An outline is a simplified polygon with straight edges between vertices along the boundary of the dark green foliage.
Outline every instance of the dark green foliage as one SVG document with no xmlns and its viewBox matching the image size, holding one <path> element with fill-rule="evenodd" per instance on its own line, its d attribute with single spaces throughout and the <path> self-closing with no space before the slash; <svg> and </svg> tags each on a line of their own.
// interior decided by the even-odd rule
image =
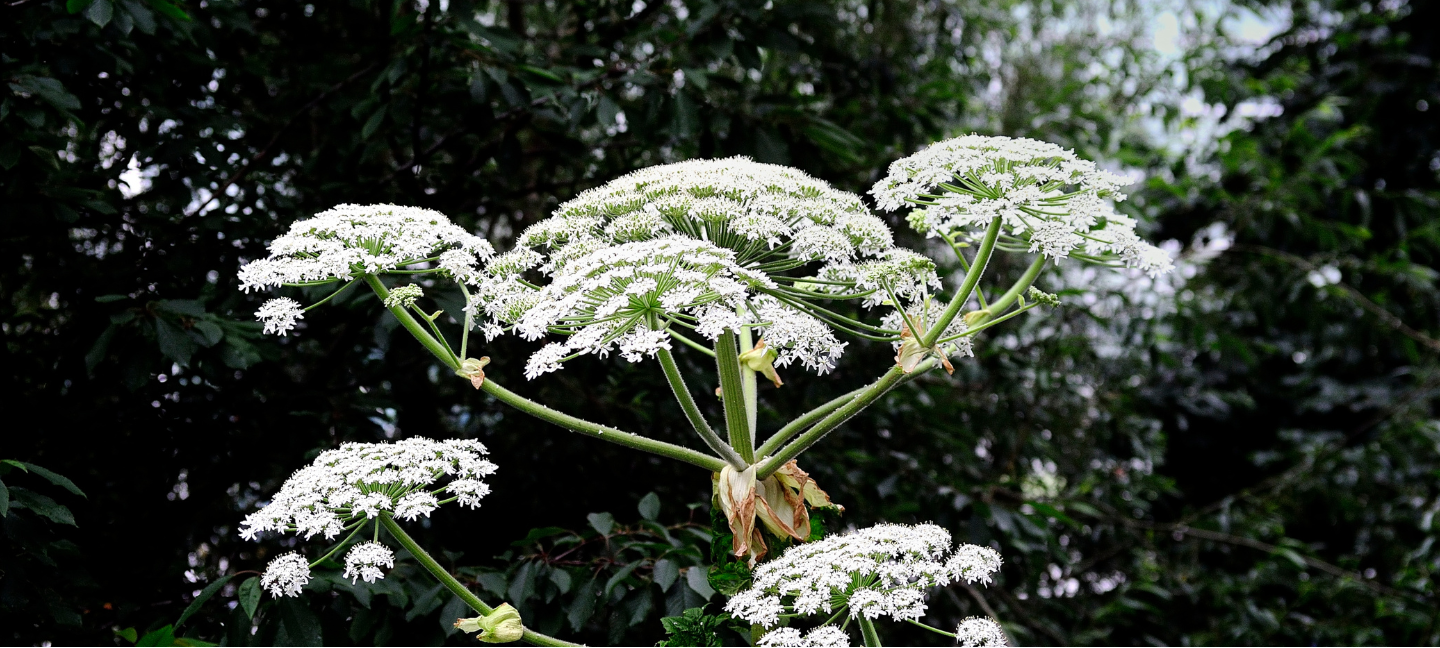
<svg viewBox="0 0 1440 648">
<path fill-rule="evenodd" d="M 306 599 L 278 602 L 258 591 L 253 573 L 287 545 L 239 541 L 236 522 L 315 452 L 342 442 L 418 435 L 481 438 L 502 467 L 480 512 L 440 510 L 415 536 L 487 600 L 512 602 L 536 628 L 586 642 L 650 643 L 720 623 L 693 610 L 749 579 L 743 564 L 707 557 L 708 512 L 689 520 L 678 503 L 709 500 L 709 476 L 540 425 L 486 399 L 434 366 L 362 290 L 344 293 L 287 338 L 261 337 L 249 318 L 262 297 L 237 291 L 233 272 L 294 220 L 341 202 L 392 202 L 432 207 L 500 243 L 571 195 L 637 167 L 685 157 L 742 154 L 793 165 L 859 192 L 895 157 L 958 130 L 1044 137 L 1148 173 L 1126 207 L 1153 222 L 1152 239 L 1191 242 L 1220 222 L 1236 245 L 1201 265 L 1174 295 L 1112 292 L 1096 277 L 1044 276 L 1038 284 L 1064 300 L 986 335 L 952 378 L 927 376 L 834 433 L 800 462 L 848 512 L 828 527 L 934 520 L 965 541 L 996 543 L 1007 563 L 995 586 L 935 592 L 926 622 L 942 627 L 991 608 L 1022 644 L 1437 644 L 1435 588 L 1437 322 L 1437 79 L 1434 3 L 1255 3 L 1256 11 L 1293 22 L 1274 42 L 1227 61 L 1225 39 L 1197 40 L 1172 68 L 1123 35 L 1151 23 L 1148 7 L 1120 7 L 1111 33 L 1084 25 L 1092 3 L 863 3 L 773 2 L 646 2 L 437 2 L 286 3 L 265 1 L 21 0 L 0 6 L 0 235 L 0 359 L 7 456 L 32 458 L 74 482 L 0 464 L 5 551 L 0 556 L 0 628 L 6 644 L 143 642 L 474 644 L 449 627 L 462 609 L 404 555 L 385 582 L 354 585 L 323 568 Z M 509 340 L 486 346 L 492 379 L 577 415 L 679 443 L 692 443 L 685 420 L 653 366 L 583 361 L 531 384 L 518 375 L 530 346 Z M 890 348 L 853 344 L 836 375 L 818 379 L 790 370 L 783 390 L 762 389 L 761 432 L 866 380 L 893 362 Z M 1193 125 L 1170 85 L 1237 112 L 1245 100 L 1268 96 L 1284 110 L 1178 157 L 1144 137 L 1137 119 L 1174 129 Z M 712 363 L 678 354 L 696 390 L 713 388 Z M 934 643 L 937 637 L 906 626 L 881 627 L 891 645 Z M 591 514 L 639 500 L 639 521 Z M 1013 278 L 1019 259 L 1003 259 L 994 271 Z"/>
<path fill-rule="evenodd" d="M 721 634 L 732 623 L 728 614 L 710 615 L 705 613 L 705 608 L 692 608 L 684 611 L 681 615 L 665 617 L 660 620 L 668 637 L 656 645 L 670 647 L 692 646 L 707 647 L 718 647 L 724 645 Z"/>
</svg>

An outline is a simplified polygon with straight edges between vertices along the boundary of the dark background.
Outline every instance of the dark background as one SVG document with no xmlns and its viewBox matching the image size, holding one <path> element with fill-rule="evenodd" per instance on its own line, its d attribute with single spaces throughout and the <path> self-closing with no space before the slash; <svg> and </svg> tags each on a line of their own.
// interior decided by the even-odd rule
<svg viewBox="0 0 1440 648">
<path fill-rule="evenodd" d="M 568 197 L 632 169 L 673 160 L 742 154 L 793 166 L 863 193 L 891 161 L 943 136 L 973 131 L 1044 138 L 1144 175 L 1124 208 L 1143 219 L 1150 240 L 1183 243 L 1185 258 L 1173 279 L 1121 281 L 1068 263 L 1039 282 L 1068 306 L 1019 319 L 983 338 L 953 378 L 927 376 L 830 436 L 801 462 L 848 512 L 831 526 L 935 520 L 966 541 L 995 542 L 1007 560 L 1001 580 L 983 592 L 936 592 L 928 621 L 944 627 L 989 605 L 1021 644 L 1440 644 L 1434 583 L 1440 422 L 1436 422 L 1440 133 L 1434 2 L 1276 2 L 1192 8 L 1081 1 L 655 2 L 221 2 L 0 0 L 0 183 L 0 392 L 6 417 L 0 457 L 39 465 L 71 478 L 86 498 L 11 467 L 4 484 L 54 499 L 10 508 L 0 545 L 0 632 L 5 643 L 129 643 L 114 630 L 169 625 L 209 581 L 259 568 L 282 544 L 240 542 L 237 521 L 321 448 L 411 435 L 480 437 L 502 467 L 480 512 L 443 511 L 416 533 L 478 584 L 574 639 L 650 644 L 664 636 L 657 618 L 700 601 L 695 591 L 651 583 L 652 550 L 590 545 L 580 565 L 553 565 L 543 542 L 510 546 L 534 527 L 592 528 L 586 514 L 607 511 L 639 534 L 636 502 L 655 491 L 663 524 L 707 526 L 708 475 L 529 421 L 450 378 L 366 296 L 313 311 L 289 338 L 260 337 L 250 315 L 265 296 L 239 293 L 233 273 L 292 222 L 340 202 L 391 202 L 436 208 L 499 244 Z M 177 631 L 200 640 L 398 644 L 471 641 L 441 633 L 449 608 L 404 560 L 384 592 L 334 586 L 290 607 L 263 604 L 253 638 L 234 606 L 238 577 Z M 519 373 L 530 346 L 507 340 L 486 346 L 492 379 L 578 415 L 671 441 L 692 442 L 654 364 L 583 361 L 530 384 Z M 783 391 L 763 391 L 762 430 L 863 382 L 892 362 L 890 349 L 855 343 L 831 377 L 786 372 Z M 559 587 L 555 569 L 607 579 L 635 560 L 643 564 L 607 593 Z M 1181 27 L 1176 52 L 1158 52 L 1150 36 L 1167 10 Z M 1234 34 L 1246 14 L 1277 32 L 1255 43 Z M 892 644 L 936 639 L 887 626 Z M 692 384 L 707 384 L 706 364 L 688 359 Z M 997 264 L 997 277 L 1015 276 L 1024 258 Z M 894 216 L 903 244 L 926 246 Z"/>
</svg>

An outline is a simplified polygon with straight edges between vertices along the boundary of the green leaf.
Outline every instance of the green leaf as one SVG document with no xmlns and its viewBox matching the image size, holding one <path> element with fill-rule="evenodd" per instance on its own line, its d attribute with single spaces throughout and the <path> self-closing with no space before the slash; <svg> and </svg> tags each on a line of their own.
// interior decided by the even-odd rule
<svg viewBox="0 0 1440 648">
<path fill-rule="evenodd" d="M 451 596 L 449 600 L 442 609 L 439 615 L 439 622 L 442 629 L 446 636 L 452 635 L 460 631 L 453 625 L 457 619 L 469 616 L 470 610 L 463 600 L 456 596 Z"/>
<path fill-rule="evenodd" d="M 602 95 L 598 103 L 596 110 L 597 118 L 600 125 L 607 128 L 615 126 L 617 116 L 621 110 L 619 106 L 607 95 Z"/>
<path fill-rule="evenodd" d="M 9 490 L 2 481 L 0 484 L 0 520 L 7 516 L 10 506 L 10 497 Z"/>
<path fill-rule="evenodd" d="M 707 580 L 712 588 L 728 596 L 733 596 L 740 591 L 748 587 L 752 578 L 750 570 L 738 561 L 732 561 L 723 564 L 710 567 Z"/>
<path fill-rule="evenodd" d="M 565 594 L 569 592 L 573 584 L 573 579 L 570 573 L 561 568 L 555 568 L 550 571 L 549 579 L 559 590 L 561 594 Z"/>
<path fill-rule="evenodd" d="M 201 593 L 188 605 L 174 624 L 176 628 L 181 625 L 203 606 L 209 599 L 234 577 L 231 575 L 226 575 L 214 581 L 202 589 Z"/>
<path fill-rule="evenodd" d="M 213 346 L 221 341 L 224 336 L 224 331 L 220 326 L 210 321 L 197 321 L 191 331 L 200 335 L 202 345 L 208 348 Z"/>
<path fill-rule="evenodd" d="M 53 171 L 59 171 L 59 164 L 57 155 L 44 147 L 36 145 L 27 147 L 29 151 L 40 159 L 41 163 L 48 167 Z"/>
<path fill-rule="evenodd" d="M 171 646 L 175 645 L 174 627 L 169 624 L 161 628 L 148 632 L 136 642 L 136 646 Z"/>
<path fill-rule="evenodd" d="M 687 569 L 686 574 L 686 580 L 689 587 L 698 594 L 708 601 L 717 591 L 708 583 L 707 573 L 705 569 L 697 566 Z"/>
<path fill-rule="evenodd" d="M 607 511 L 602 513 L 592 513 L 587 516 L 590 526 L 595 530 L 602 535 L 609 535 L 615 525 L 614 517 Z"/>
<path fill-rule="evenodd" d="M 253 619 L 261 598 L 260 579 L 257 577 L 251 577 L 241 583 L 237 591 L 237 598 L 240 606 L 244 611 L 248 618 Z"/>
<path fill-rule="evenodd" d="M 596 602 L 596 580 L 592 578 L 584 583 L 577 591 L 575 596 L 568 608 L 567 619 L 570 623 L 572 630 L 578 632 L 593 615 Z"/>
<path fill-rule="evenodd" d="M 653 579 L 655 583 L 661 587 L 662 591 L 668 591 L 678 578 L 679 570 L 677 563 L 668 559 L 660 559 L 655 562 L 653 570 Z"/>
<path fill-rule="evenodd" d="M 89 7 L 95 0 L 67 0 L 66 5 L 67 12 L 71 14 L 77 14 Z M 131 642 L 135 641 L 132 637 Z"/>
<path fill-rule="evenodd" d="M 656 493 L 652 492 L 642 498 L 638 504 L 638 509 L 641 516 L 646 520 L 655 521 L 658 516 L 660 508 L 660 499 Z"/>
<path fill-rule="evenodd" d="M 640 565 L 642 561 L 634 561 L 624 566 L 612 576 L 606 583 L 602 591 L 602 596 L 608 597 L 614 589 L 617 586 L 632 574 Z"/>
<path fill-rule="evenodd" d="M 128 628 L 114 630 L 114 634 L 132 644 L 136 643 L 137 639 L 137 633 L 134 627 L 126 627 Z"/>
<path fill-rule="evenodd" d="M 104 28 L 111 20 L 114 13 L 114 9 L 110 0 L 95 0 L 85 12 L 85 16 L 92 22 L 98 26 Z"/>
<path fill-rule="evenodd" d="M 511 546 L 522 548 L 528 547 L 542 539 L 570 532 L 568 530 L 558 527 L 544 527 L 540 528 L 531 529 L 527 535 L 522 539 L 511 543 Z"/>
<path fill-rule="evenodd" d="M 519 65 L 519 69 L 523 70 L 537 76 L 559 83 L 564 83 L 565 79 L 551 71 L 544 69 L 528 65 Z"/>
<path fill-rule="evenodd" d="M 29 472 L 27 465 L 25 463 L 18 461 L 9 459 L 0 460 L 0 464 L 4 464 L 19 469 L 24 472 Z"/>
<path fill-rule="evenodd" d="M 13 140 L 0 147 L 0 166 L 7 170 L 13 168 L 19 161 L 20 150 L 18 146 Z"/>
<path fill-rule="evenodd" d="M 203 303 L 197 300 L 173 300 L 163 300 L 155 303 L 156 308 L 171 313 L 199 318 L 206 315 L 206 311 Z"/>
<path fill-rule="evenodd" d="M 15 487 L 10 489 L 12 500 L 12 506 L 18 506 L 32 511 L 56 523 L 77 526 L 73 515 L 69 509 L 46 496 L 24 488 Z"/>
<path fill-rule="evenodd" d="M 319 618 L 308 608 L 304 598 L 287 598 L 278 601 L 281 621 L 274 643 L 276 645 L 303 646 L 322 646 Z"/>
<path fill-rule="evenodd" d="M 109 303 L 130 298 L 126 295 L 120 294 L 108 294 L 96 297 L 95 300 L 98 303 Z"/>
<path fill-rule="evenodd" d="M 148 0 L 150 6 L 163 15 L 182 22 L 189 22 L 193 19 L 178 6 L 168 0 Z"/>
<path fill-rule="evenodd" d="M 165 319 L 161 318 L 155 318 L 155 325 L 157 341 L 161 352 L 168 358 L 183 366 L 188 366 L 191 357 L 196 347 L 195 342 L 179 328 Z"/>
<path fill-rule="evenodd" d="M 54 472 L 32 463 L 25 462 L 21 462 L 28 471 L 41 477 L 49 481 L 53 484 L 59 486 L 76 495 L 83 497 L 87 497 L 71 480 Z"/>
<path fill-rule="evenodd" d="M 362 127 L 361 134 L 361 139 L 368 139 L 379 129 L 382 124 L 387 110 L 387 106 L 382 106 L 373 113 Z"/>
</svg>

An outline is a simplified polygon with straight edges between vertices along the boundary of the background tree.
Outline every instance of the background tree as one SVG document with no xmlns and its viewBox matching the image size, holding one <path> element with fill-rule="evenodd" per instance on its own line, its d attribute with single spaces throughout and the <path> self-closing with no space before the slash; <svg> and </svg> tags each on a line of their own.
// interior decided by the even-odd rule
<svg viewBox="0 0 1440 648">
<path fill-rule="evenodd" d="M 1435 489 L 1436 315 L 1437 73 L 1431 4 L 1330 2 L 1196 8 L 1085 2 L 504 2 L 334 3 L 11 0 L 0 5 L 0 68 L 9 89 L 0 105 L 4 206 L 0 240 L 6 456 L 38 463 L 71 478 L 90 498 L 64 498 L 78 529 L 9 508 L 0 560 L 0 623 L 12 643 L 112 641 L 112 628 L 159 629 L 228 574 L 178 630 L 182 635 L 233 642 L 441 642 L 449 603 L 403 561 L 388 591 L 334 584 L 330 601 L 255 611 L 241 583 L 276 548 L 239 542 L 234 525 L 301 458 L 346 440 L 455 435 L 483 439 L 502 466 L 480 520 L 437 515 L 427 546 L 443 546 L 477 585 L 587 642 L 651 643 L 664 635 L 658 619 L 705 600 L 704 551 L 680 534 L 708 527 L 708 485 L 681 470 L 541 427 L 479 397 L 414 353 L 391 353 L 393 320 L 355 326 L 357 301 L 312 314 L 302 338 L 261 338 L 250 316 L 260 299 L 237 292 L 232 273 L 292 221 L 340 202 L 392 202 L 436 208 L 499 243 L 569 196 L 640 166 L 686 158 L 742 154 L 791 165 L 861 192 L 893 159 L 944 135 L 971 131 L 1048 138 L 1147 177 L 1128 205 L 1156 225 L 1151 237 L 1190 245 L 1177 281 L 1126 292 L 1066 266 L 1041 281 L 1071 306 L 981 342 L 953 379 L 925 378 L 808 456 L 806 466 L 849 512 L 833 525 L 934 520 L 967 541 L 997 541 L 1008 561 L 997 587 L 936 596 L 935 625 L 993 609 L 1020 643 L 1437 643 Z M 667 389 L 657 371 L 590 363 L 527 385 L 519 375 L 523 345 L 496 343 L 489 372 L 582 415 L 668 439 L 684 436 L 684 416 L 649 396 Z M 855 385 L 794 375 L 784 388 L 797 404 L 840 393 Z M 850 367 L 888 365 L 890 349 L 868 346 L 845 358 Z M 1276 32 L 1255 46 L 1232 36 L 1255 22 Z M 1153 34 L 1174 24 L 1175 48 L 1156 51 Z M 584 530 L 572 535 L 528 528 L 555 524 Z"/>
</svg>

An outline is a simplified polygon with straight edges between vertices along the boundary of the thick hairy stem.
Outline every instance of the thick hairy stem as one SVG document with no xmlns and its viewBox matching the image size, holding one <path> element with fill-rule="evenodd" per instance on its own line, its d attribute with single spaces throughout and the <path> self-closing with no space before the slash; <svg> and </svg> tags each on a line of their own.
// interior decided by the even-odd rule
<svg viewBox="0 0 1440 648">
<path fill-rule="evenodd" d="M 737 470 L 743 470 L 749 465 L 728 444 L 717 435 L 704 418 L 693 398 L 670 351 L 661 348 L 657 355 L 670 386 L 687 418 L 697 433 L 707 445 L 729 463 Z"/>
<path fill-rule="evenodd" d="M 1001 226 L 1001 219 L 997 216 L 988 226 L 985 237 L 977 251 L 975 258 L 964 278 L 961 286 L 937 322 L 933 324 L 920 342 L 922 348 L 932 347 L 943 332 L 966 304 L 984 272 L 994 250 L 995 242 L 999 235 Z"/>
<path fill-rule="evenodd" d="M 445 587 L 467 604 L 470 608 L 483 615 L 491 613 L 493 609 L 478 598 L 448 572 L 432 557 L 387 514 L 382 513 L 379 518 L 381 525 L 428 571 Z M 531 645 L 544 646 L 576 646 L 581 645 L 568 642 L 536 632 L 526 628 L 521 640 Z"/>
<path fill-rule="evenodd" d="M 741 374 L 745 408 L 749 433 L 750 447 L 754 448 L 756 443 L 758 411 L 758 396 L 756 372 L 745 365 L 741 365 Z M 748 327 L 742 327 L 739 336 L 739 349 L 748 352 L 753 348 L 752 333 Z"/>
<path fill-rule="evenodd" d="M 1047 263 L 1047 258 L 1043 255 L 1039 255 L 1011 288 L 992 303 L 989 308 L 991 315 L 983 316 L 973 323 L 971 327 L 980 325 L 1002 313 L 1012 305 L 1033 283 Z"/>
<path fill-rule="evenodd" d="M 817 442 L 831 431 L 851 418 L 902 382 L 907 374 L 898 366 L 892 366 L 885 374 L 864 389 L 851 400 L 836 409 L 773 456 L 765 460 L 757 471 L 757 479 L 764 479 Z"/>
<path fill-rule="evenodd" d="M 500 386 L 491 379 L 485 379 L 481 388 L 503 402 L 526 413 L 569 430 L 628 447 L 679 460 L 717 472 L 726 463 L 718 458 L 691 449 L 625 432 L 614 428 L 593 423 L 562 413 L 518 395 Z M 409 332 L 437 358 L 453 369 L 458 369 L 458 364 L 442 343 L 435 340 L 405 309 L 393 307 L 389 309 Z M 382 301 L 388 295 L 388 291 L 375 275 L 367 275 L 366 280 Z"/>
<path fill-rule="evenodd" d="M 480 388 L 508 405 L 537 418 L 575 432 L 621 445 L 692 464 L 713 471 L 718 471 L 727 464 L 720 459 L 692 449 L 622 431 L 615 428 L 594 423 L 557 411 L 518 395 L 501 386 L 492 379 L 487 378 Z"/>
<path fill-rule="evenodd" d="M 737 337 L 733 331 L 727 330 L 717 338 L 715 349 L 716 357 L 728 434 L 730 444 L 747 464 L 755 461 L 752 438 L 745 409 Z"/>
<path fill-rule="evenodd" d="M 861 629 L 864 641 L 864 645 L 868 647 L 878 647 L 882 646 L 877 632 L 872 621 L 862 615 L 857 617 L 857 622 Z"/>
<path fill-rule="evenodd" d="M 802 430 L 849 402 L 866 390 L 868 387 L 861 387 L 833 399 L 792 421 L 773 434 L 756 452 L 757 458 L 765 458 Z M 924 361 L 910 373 L 905 375 L 896 386 L 902 385 L 923 375 L 937 365 L 933 358 Z"/>
<path fill-rule="evenodd" d="M 450 350 L 444 343 L 436 339 L 409 313 L 403 307 L 397 306 L 389 307 L 389 311 L 398 319 L 403 327 L 437 358 L 453 370 L 459 368 L 459 364 Z M 368 273 L 364 278 L 370 287 L 383 302 L 388 296 L 389 292 L 383 284 L 378 276 Z"/>
</svg>

